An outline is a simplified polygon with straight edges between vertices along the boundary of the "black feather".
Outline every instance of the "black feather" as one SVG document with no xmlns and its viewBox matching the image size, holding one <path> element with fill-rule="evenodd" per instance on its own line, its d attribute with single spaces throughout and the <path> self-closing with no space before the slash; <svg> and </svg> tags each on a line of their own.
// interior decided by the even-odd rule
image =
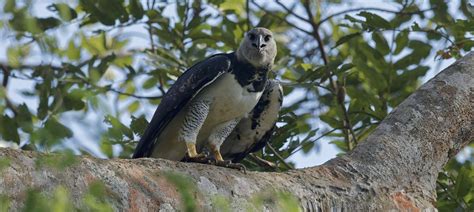
<svg viewBox="0 0 474 212">
<path fill-rule="evenodd" d="M 224 73 L 231 71 L 231 65 L 233 58 L 233 54 L 216 54 L 192 66 L 180 76 L 163 97 L 159 106 L 155 112 L 153 117 L 150 123 L 146 129 L 137 146 L 132 158 L 147 157 L 151 155 L 156 139 L 169 123 L 188 102 L 195 95 L 208 84 L 215 80 Z"/>
<path fill-rule="evenodd" d="M 221 147 L 221 152 L 224 158 L 232 160 L 234 162 L 239 162 L 245 158 L 250 153 L 255 152 L 263 148 L 268 141 L 269 143 L 276 129 L 276 121 L 271 124 L 271 128 L 263 130 L 262 135 L 258 135 L 258 131 L 262 130 L 261 125 L 264 119 L 277 114 L 273 114 L 268 111 L 270 105 L 278 105 L 280 108 L 282 104 L 282 91 L 279 87 L 278 82 L 268 80 L 266 83 L 265 89 L 259 101 L 250 114 L 250 117 L 241 119 L 241 122 L 231 135 L 226 140 Z M 249 140 L 243 139 L 247 136 L 242 133 L 253 134 L 257 140 Z M 239 147 L 235 147 L 235 144 L 243 142 L 249 146 L 236 145 Z M 279 97 L 275 98 L 270 96 L 276 91 Z M 245 147 L 245 150 L 240 148 Z"/>
</svg>

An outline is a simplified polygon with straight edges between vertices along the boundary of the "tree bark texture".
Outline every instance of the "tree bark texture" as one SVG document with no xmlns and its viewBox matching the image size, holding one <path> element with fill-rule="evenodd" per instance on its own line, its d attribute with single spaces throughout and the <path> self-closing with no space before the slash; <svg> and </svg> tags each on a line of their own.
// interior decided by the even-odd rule
<svg viewBox="0 0 474 212">
<path fill-rule="evenodd" d="M 106 160 L 88 157 L 78 157 L 75 164 L 62 170 L 46 167 L 38 168 L 35 161 L 44 154 L 10 149 L 0 149 L 1 158 L 8 158 L 11 164 L 3 170 L 0 182 L 0 193 L 11 198 L 13 209 L 21 209 L 28 188 L 36 188 L 46 193 L 53 191 L 57 186 L 61 185 L 71 190 L 71 197 L 78 208 L 82 205 L 81 199 L 91 183 L 95 181 L 103 182 L 107 191 L 107 201 L 120 211 L 162 211 L 183 210 L 180 193 L 169 177 L 170 172 L 181 174 L 187 177 L 196 190 L 192 193 L 199 211 L 220 210 L 215 198 L 227 199 L 233 211 L 256 209 L 251 200 L 264 195 L 263 206 L 269 210 L 278 209 L 278 204 L 271 200 L 276 191 L 288 192 L 296 198 L 301 208 L 306 211 L 358 211 L 379 210 L 434 211 L 436 202 L 436 181 L 438 173 L 448 160 L 474 139 L 474 53 L 470 53 L 443 71 L 421 87 L 395 109 L 388 116 L 365 141 L 361 142 L 352 152 L 329 161 L 321 166 L 290 171 L 284 173 L 252 172 L 245 174 L 240 171 L 207 165 L 177 162 L 160 159 L 118 159 Z"/>
</svg>

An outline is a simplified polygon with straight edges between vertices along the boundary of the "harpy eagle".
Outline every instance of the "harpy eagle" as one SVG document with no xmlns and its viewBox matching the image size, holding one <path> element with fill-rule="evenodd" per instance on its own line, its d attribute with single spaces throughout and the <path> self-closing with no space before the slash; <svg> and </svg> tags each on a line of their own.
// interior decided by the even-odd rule
<svg viewBox="0 0 474 212">
<path fill-rule="evenodd" d="M 162 158 L 179 161 L 185 159 L 191 161 L 206 157 L 203 153 L 204 149 L 211 153 L 216 162 L 224 162 L 224 159 L 239 163 L 248 153 L 261 149 L 269 139 L 275 127 L 282 101 L 282 90 L 278 82 L 267 79 L 278 50 L 271 30 L 259 27 L 248 31 L 236 52 L 225 54 L 216 54 L 192 66 L 180 76 L 163 97 L 135 150 L 132 158 L 147 157 Z"/>
</svg>

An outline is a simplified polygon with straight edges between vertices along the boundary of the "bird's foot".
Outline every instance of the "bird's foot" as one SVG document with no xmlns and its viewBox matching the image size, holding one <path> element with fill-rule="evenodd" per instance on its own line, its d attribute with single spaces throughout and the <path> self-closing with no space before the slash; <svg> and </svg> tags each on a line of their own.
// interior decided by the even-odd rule
<svg viewBox="0 0 474 212">
<path fill-rule="evenodd" d="M 223 161 L 217 160 L 215 160 L 210 163 L 217 166 L 229 168 L 236 169 L 245 173 L 246 175 L 246 168 L 243 164 L 239 163 L 233 163 L 229 160 L 221 160 Z"/>
<path fill-rule="evenodd" d="M 199 153 L 193 157 L 189 156 L 189 154 L 186 154 L 185 158 L 182 160 L 185 162 L 204 163 L 202 164 L 211 164 L 211 160 L 208 155 L 203 153 Z"/>
</svg>

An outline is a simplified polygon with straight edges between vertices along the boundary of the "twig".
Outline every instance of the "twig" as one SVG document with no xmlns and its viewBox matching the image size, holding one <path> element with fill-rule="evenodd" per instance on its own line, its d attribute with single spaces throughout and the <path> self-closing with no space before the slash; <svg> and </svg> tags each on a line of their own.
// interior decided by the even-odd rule
<svg viewBox="0 0 474 212">
<path fill-rule="evenodd" d="M 301 87 L 306 85 L 315 86 L 326 90 L 330 92 L 332 92 L 332 90 L 327 87 L 324 86 L 319 83 L 316 82 L 312 83 L 303 83 L 305 82 L 299 83 L 282 82 L 280 82 L 278 83 L 282 86 L 295 87 Z"/>
<path fill-rule="evenodd" d="M 309 35 L 313 34 L 311 32 L 300 27 L 292 23 L 285 18 L 280 17 L 272 12 L 265 9 L 265 8 L 258 4 L 253 0 L 251 0 L 252 5 L 253 4 L 261 10 L 265 11 L 266 13 L 271 15 L 283 21 L 290 26 L 304 33 Z"/>
<path fill-rule="evenodd" d="M 1 64 L 1 67 L 4 74 L 2 82 L 3 87 L 5 87 L 6 88 L 8 84 L 9 80 L 10 73 L 10 69 L 4 64 Z"/>
<path fill-rule="evenodd" d="M 299 151 L 303 148 L 304 148 L 304 146 L 310 143 L 313 143 L 330 134 L 337 130 L 338 129 L 333 129 L 325 133 L 313 140 L 306 142 L 302 144 L 299 145 L 301 146 L 297 148 L 299 149 L 296 149 L 287 156 L 289 157 L 295 153 Z"/>
<path fill-rule="evenodd" d="M 158 96 L 143 96 L 130 93 L 122 92 L 122 91 L 111 88 L 107 88 L 108 91 L 114 92 L 120 95 L 130 96 L 135 98 L 142 99 L 161 99 L 162 97 L 162 95 Z M 100 87 L 99 87 L 97 88 L 102 88 Z M 92 86 L 94 86 L 93 84 Z"/>
<path fill-rule="evenodd" d="M 261 158 L 252 153 L 250 153 L 248 157 L 258 165 L 267 169 L 276 170 L 277 168 L 276 164 L 274 163 Z"/>
<path fill-rule="evenodd" d="M 341 87 L 340 83 L 336 82 L 332 79 L 333 73 L 332 71 L 328 69 L 328 73 L 329 77 L 328 78 L 338 100 L 338 103 L 343 113 L 344 118 L 343 123 L 344 128 L 343 133 L 344 131 L 344 136 L 348 146 L 348 150 L 352 150 L 352 145 L 351 141 L 349 137 L 349 133 L 352 134 L 353 140 L 357 145 L 356 137 L 351 125 L 350 120 L 344 101 L 345 93 L 345 89 L 343 85 Z M 319 49 L 321 54 L 321 56 L 325 65 L 328 65 L 328 59 L 323 45 L 322 40 L 319 34 L 319 28 L 314 21 L 314 17 L 311 11 L 310 4 L 310 0 L 305 0 L 303 3 L 306 12 L 309 18 L 313 31 L 312 33 L 318 44 Z"/>
<path fill-rule="evenodd" d="M 468 205 L 463 198 L 459 198 L 459 199 L 457 198 L 450 192 L 449 191 L 448 187 L 447 187 L 441 183 L 437 180 L 436 183 L 437 181 L 438 186 L 442 188 L 447 194 L 450 197 L 460 206 L 464 209 L 466 209 L 467 205 Z M 451 184 L 454 184 L 454 182 L 450 175 L 451 174 L 446 174 L 448 181 L 451 181 Z M 459 200 L 460 199 L 463 201 L 461 203 Z"/>
<path fill-rule="evenodd" d="M 306 18 L 299 15 L 293 12 L 293 10 L 289 8 L 278 0 L 275 0 L 276 3 L 281 7 L 286 10 L 287 13 L 297 18 L 302 21 L 307 22 L 305 23 L 310 23 L 311 21 Z"/>
<path fill-rule="evenodd" d="M 246 0 L 246 17 L 247 31 L 251 30 L 252 26 L 251 27 L 250 16 L 250 9 L 249 0 Z"/>
<path fill-rule="evenodd" d="M 188 24 L 188 19 L 190 7 L 189 9 L 189 1 L 187 0 L 185 0 L 185 7 L 183 23 L 182 32 L 181 31 L 182 36 L 181 41 L 182 46 L 181 50 L 184 54 L 185 50 L 184 41 L 186 37 L 186 32 Z"/>
<path fill-rule="evenodd" d="M 275 150 L 271 144 L 267 142 L 266 145 L 270 150 L 279 160 L 281 162 L 289 169 L 295 169 L 290 165 L 289 165 L 281 155 Z"/>
<path fill-rule="evenodd" d="M 326 55 L 322 41 L 322 40 L 319 34 L 318 27 L 314 22 L 314 18 L 311 12 L 310 8 L 310 4 L 309 0 L 305 0 L 303 4 L 304 4 L 304 7 L 309 18 L 310 24 L 312 26 L 313 30 L 312 34 L 313 36 L 316 40 L 318 44 L 318 48 L 320 49 L 321 56 L 325 65 L 326 65 L 328 64 L 328 60 Z"/>
<path fill-rule="evenodd" d="M 152 22 L 148 21 L 147 22 L 148 28 L 148 32 L 151 46 L 151 50 L 154 54 L 155 53 L 155 49 L 153 37 L 152 28 Z M 153 9 L 155 2 L 155 0 L 153 0 L 153 1 L 152 5 L 149 4 L 149 0 L 147 2 L 147 9 L 149 10 Z"/>
<path fill-rule="evenodd" d="M 383 119 L 375 115 L 365 111 L 351 111 L 353 112 L 349 112 L 349 114 L 364 114 L 376 119 L 376 120 L 380 120 L 379 121 Z"/>
<path fill-rule="evenodd" d="M 11 109 L 15 116 L 18 114 L 18 110 L 15 105 L 11 102 L 9 98 L 8 99 L 7 88 L 8 84 L 10 75 L 10 70 L 6 65 L 2 64 L 0 66 L 3 72 L 2 88 L 3 86 L 5 91 L 4 98 L 5 102 L 7 107 Z"/>
</svg>

